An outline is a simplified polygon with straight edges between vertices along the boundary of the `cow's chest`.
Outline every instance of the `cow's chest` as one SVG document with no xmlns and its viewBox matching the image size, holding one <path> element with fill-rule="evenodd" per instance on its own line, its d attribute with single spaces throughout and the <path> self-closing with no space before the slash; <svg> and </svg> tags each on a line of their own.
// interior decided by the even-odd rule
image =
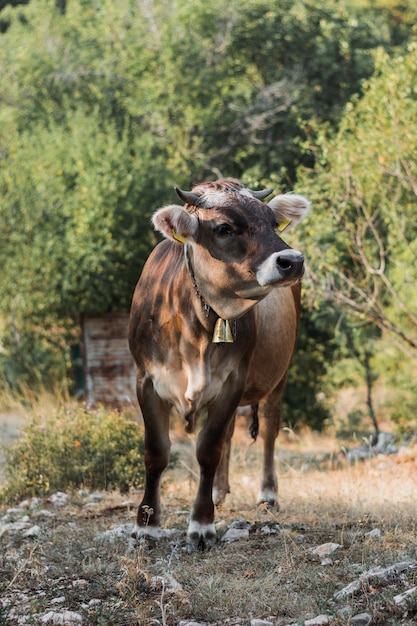
<svg viewBox="0 0 417 626">
<path fill-rule="evenodd" d="M 179 412 L 184 414 L 191 410 L 199 411 L 212 401 L 227 391 L 227 387 L 231 385 L 235 386 L 238 380 L 244 381 L 247 369 L 243 346 L 232 344 L 217 345 L 206 339 L 193 346 L 184 342 L 177 347 L 166 350 L 162 358 L 151 360 L 148 364 L 148 373 L 152 378 L 154 389 L 161 398 L 173 404 Z"/>
</svg>

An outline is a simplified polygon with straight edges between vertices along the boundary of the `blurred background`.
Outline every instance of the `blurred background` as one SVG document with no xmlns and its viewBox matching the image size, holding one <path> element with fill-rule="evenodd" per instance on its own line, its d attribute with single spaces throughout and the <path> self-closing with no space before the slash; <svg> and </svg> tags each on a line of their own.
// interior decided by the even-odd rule
<svg viewBox="0 0 417 626">
<path fill-rule="evenodd" d="M 189 190 L 196 182 L 226 176 L 238 177 L 250 188 L 274 187 L 277 192 L 298 191 L 312 200 L 312 213 L 286 240 L 306 254 L 307 264 L 299 339 L 284 400 L 285 425 L 292 430 L 302 427 L 375 437 L 386 422 L 407 438 L 417 433 L 417 238 L 417 6 L 414 0 L 31 0 L 27 2 L 0 2 L 0 398 L 0 411 L 14 398 L 52 391 L 80 398 L 91 396 L 96 350 L 89 339 L 103 340 L 113 362 L 101 364 L 106 386 L 125 400 L 133 376 L 131 363 L 117 342 L 124 336 L 101 338 L 102 326 L 125 323 L 136 281 L 157 238 L 149 225 L 152 212 L 174 200 L 174 184 Z"/>
</svg>

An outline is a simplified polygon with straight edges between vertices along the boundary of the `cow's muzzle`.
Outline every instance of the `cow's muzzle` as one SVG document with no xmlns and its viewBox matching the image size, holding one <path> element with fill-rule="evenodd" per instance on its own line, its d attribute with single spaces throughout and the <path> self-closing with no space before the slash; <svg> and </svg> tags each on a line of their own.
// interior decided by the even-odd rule
<svg viewBox="0 0 417 626">
<path fill-rule="evenodd" d="M 291 249 L 287 249 L 282 251 L 274 253 L 267 258 L 259 267 L 256 273 L 257 282 L 261 286 L 265 286 L 274 283 L 283 281 L 287 282 L 292 280 L 296 281 L 302 278 L 304 274 L 304 257 L 302 253 L 297 250 Z"/>
</svg>

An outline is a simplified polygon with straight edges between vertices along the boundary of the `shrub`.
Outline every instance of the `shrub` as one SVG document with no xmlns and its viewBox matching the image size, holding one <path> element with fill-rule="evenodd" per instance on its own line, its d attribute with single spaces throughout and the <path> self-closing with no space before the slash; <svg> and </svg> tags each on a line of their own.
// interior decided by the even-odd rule
<svg viewBox="0 0 417 626">
<path fill-rule="evenodd" d="M 398 435 L 403 438 L 411 440 L 417 438 L 417 389 L 414 385 L 407 389 L 396 389 L 396 393 L 391 399 L 388 406 L 390 417 L 394 424 Z"/>
<path fill-rule="evenodd" d="M 96 490 L 105 490 L 118 489 L 122 492 L 127 492 L 131 486 L 141 486 L 144 478 L 144 467 L 143 458 L 144 450 L 143 433 L 139 425 L 125 414 L 103 409 L 88 411 L 79 408 L 57 412 L 53 417 L 44 418 L 36 416 L 25 427 L 22 437 L 13 445 L 8 447 L 4 446 L 5 465 L 4 470 L 6 481 L 0 492 L 0 501 L 16 501 L 22 498 L 36 496 L 43 496 L 57 490 L 81 488 Z"/>
</svg>

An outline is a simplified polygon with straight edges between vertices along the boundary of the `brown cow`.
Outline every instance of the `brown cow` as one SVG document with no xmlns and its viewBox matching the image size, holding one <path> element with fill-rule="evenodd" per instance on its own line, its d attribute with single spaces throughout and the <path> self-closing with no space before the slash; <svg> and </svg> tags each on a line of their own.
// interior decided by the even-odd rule
<svg viewBox="0 0 417 626">
<path fill-rule="evenodd" d="M 185 206 L 171 205 L 156 211 L 152 224 L 167 238 L 154 248 L 145 266 L 134 293 L 129 326 L 129 344 L 137 365 L 137 393 L 144 420 L 146 481 L 144 496 L 139 508 L 134 536 L 159 536 L 161 475 L 168 463 L 170 450 L 169 417 L 173 407 L 185 418 L 187 432 L 193 431 L 202 410 L 206 410 L 206 418 L 198 437 L 196 453 L 200 468 L 200 479 L 197 494 L 192 507 L 186 542 L 190 549 L 209 547 L 215 542 L 213 484 L 218 501 L 228 492 L 228 459 L 235 412 L 239 405 L 256 405 L 263 399 L 264 411 L 260 432 L 264 442 L 264 463 L 260 499 L 273 505 L 277 497 L 277 483 L 274 465 L 274 446 L 280 423 L 280 401 L 295 343 L 299 314 L 300 284 L 304 271 L 304 256 L 286 244 L 276 231 L 295 226 L 309 211 L 309 202 L 302 196 L 290 194 L 275 197 L 267 205 L 261 201 L 274 190 L 252 192 L 233 179 L 195 185 L 192 192 L 176 191 Z"/>
</svg>

